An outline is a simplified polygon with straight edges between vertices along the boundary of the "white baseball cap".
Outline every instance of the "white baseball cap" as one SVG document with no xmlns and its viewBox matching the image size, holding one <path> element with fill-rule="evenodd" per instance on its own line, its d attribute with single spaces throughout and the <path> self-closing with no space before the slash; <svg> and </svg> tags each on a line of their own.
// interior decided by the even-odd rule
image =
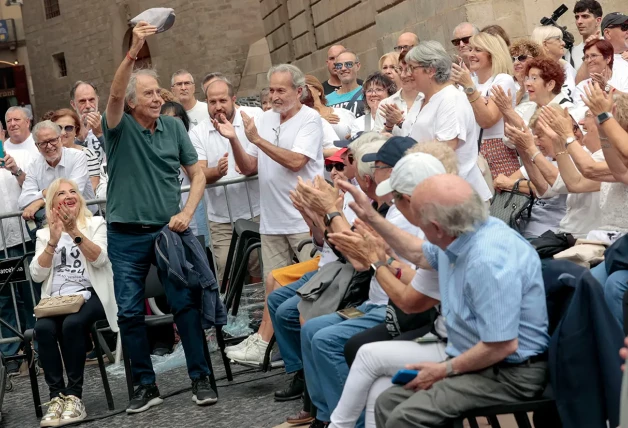
<svg viewBox="0 0 628 428">
<path fill-rule="evenodd" d="M 443 165 L 438 159 L 431 155 L 426 153 L 411 153 L 401 158 L 393 168 L 390 178 L 380 183 L 376 189 L 376 195 L 380 197 L 395 191 L 404 194 L 411 195 L 415 187 L 424 180 L 432 176 L 447 173 Z"/>
<path fill-rule="evenodd" d="M 137 25 L 140 21 L 144 21 L 152 25 L 157 27 L 157 34 L 166 31 L 174 25 L 175 15 L 173 8 L 152 8 L 147 10 L 146 10 L 130 20 L 130 24 Z"/>
</svg>

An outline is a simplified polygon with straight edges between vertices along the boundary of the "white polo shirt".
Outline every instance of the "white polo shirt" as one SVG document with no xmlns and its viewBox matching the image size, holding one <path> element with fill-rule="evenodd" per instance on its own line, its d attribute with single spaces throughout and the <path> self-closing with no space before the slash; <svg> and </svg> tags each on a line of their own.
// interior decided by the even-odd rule
<svg viewBox="0 0 628 428">
<path fill-rule="evenodd" d="M 21 193 L 21 188 L 16 177 L 13 176 L 10 171 L 5 168 L 0 168 L 0 213 L 7 213 L 19 211 L 18 200 Z M 19 217 L 13 217 L 2 221 L 2 226 L 6 242 L 3 242 L 2 234 L 0 234 L 0 250 L 10 247 L 16 246 L 22 243 L 20 228 L 23 230 L 23 235 L 26 241 L 30 240 L 25 224 Z M 16 150 L 12 149 L 5 152 L 13 157 L 18 167 L 25 171 L 27 166 L 32 160 L 32 154 L 27 150 Z"/>
<path fill-rule="evenodd" d="M 257 127 L 260 137 L 281 148 L 304 155 L 310 159 L 301 170 L 294 172 L 274 161 L 256 146 L 252 144 L 248 146 L 247 153 L 258 159 L 258 171 L 260 191 L 260 233 L 270 235 L 282 235 L 308 232 L 309 228 L 297 210 L 293 207 L 288 193 L 296 187 L 299 175 L 304 180 L 312 180 L 318 175 L 323 175 L 324 169 L 323 150 L 322 119 L 316 111 L 306 106 L 301 106 L 299 112 L 284 123 L 280 123 L 280 114 L 271 110 L 264 112 Z"/>
<path fill-rule="evenodd" d="M 205 200 L 207 208 L 207 220 L 218 223 L 230 223 L 227 197 L 233 221 L 240 219 L 250 219 L 260 214 L 260 201 L 259 184 L 256 180 L 244 183 L 232 184 L 227 187 L 226 196 L 225 190 L 222 186 L 211 188 L 205 190 Z M 235 169 L 236 164 L 231 145 L 228 139 L 221 136 L 209 119 L 202 122 L 189 132 L 190 139 L 198 154 L 198 161 L 207 161 L 207 168 L 216 167 L 219 159 L 228 152 L 228 166 L 227 175 L 217 182 L 242 177 Z M 242 118 L 240 110 L 236 109 L 234 114 L 233 125 L 239 140 L 246 151 L 251 144 L 245 134 Z M 252 214 L 249 205 L 249 197 L 251 202 Z"/>
</svg>

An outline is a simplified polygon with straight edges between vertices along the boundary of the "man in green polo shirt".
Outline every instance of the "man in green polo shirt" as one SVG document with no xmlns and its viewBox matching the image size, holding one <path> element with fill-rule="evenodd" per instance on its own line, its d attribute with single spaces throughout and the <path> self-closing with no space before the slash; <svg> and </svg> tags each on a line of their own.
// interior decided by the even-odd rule
<svg viewBox="0 0 628 428">
<path fill-rule="evenodd" d="M 176 118 L 160 115 L 162 100 L 156 73 L 151 70 L 133 71 L 135 59 L 147 36 L 154 34 L 158 28 L 141 21 L 134 29 L 132 46 L 116 72 L 111 88 L 106 111 L 102 121 L 106 144 L 109 176 L 107 206 L 108 236 L 108 255 L 113 267 L 115 296 L 118 307 L 118 321 L 125 350 L 130 358 L 135 391 L 127 409 L 127 413 L 138 413 L 162 402 L 155 380 L 144 318 L 144 283 L 150 267 L 155 261 L 154 239 L 166 224 L 175 232 L 185 231 L 203 194 L 205 178 L 197 161 L 197 154 L 189 139 L 182 123 Z M 211 388 L 208 378 L 210 371 L 204 356 L 205 343 L 201 326 L 200 291 L 176 288 L 163 276 L 162 281 L 183 343 L 189 375 L 192 380 L 193 400 L 198 404 L 211 404 L 217 401 L 216 392 Z M 180 188 L 178 177 L 180 167 L 184 168 L 191 181 L 191 190 L 185 207 L 180 211 Z M 131 114 L 123 111 L 126 103 Z"/>
</svg>

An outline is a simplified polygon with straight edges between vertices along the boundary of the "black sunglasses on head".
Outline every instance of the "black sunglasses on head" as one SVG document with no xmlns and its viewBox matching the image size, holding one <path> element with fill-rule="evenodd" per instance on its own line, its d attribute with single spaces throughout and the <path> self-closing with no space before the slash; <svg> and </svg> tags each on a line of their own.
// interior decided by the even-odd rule
<svg viewBox="0 0 628 428">
<path fill-rule="evenodd" d="M 616 28 L 620 28 L 622 32 L 623 31 L 628 31 L 628 22 L 625 22 L 621 24 L 611 25 L 610 25 L 605 28 L 611 29 Z"/>
<path fill-rule="evenodd" d="M 452 39 L 451 42 L 453 46 L 458 47 L 461 41 L 464 45 L 469 44 L 471 36 L 468 36 L 466 37 Z"/>
<path fill-rule="evenodd" d="M 340 162 L 336 162 L 332 163 L 329 163 L 325 165 L 325 168 L 327 172 L 333 172 L 331 171 L 335 168 L 337 171 L 341 172 L 343 171 L 345 166 L 344 163 Z"/>
</svg>

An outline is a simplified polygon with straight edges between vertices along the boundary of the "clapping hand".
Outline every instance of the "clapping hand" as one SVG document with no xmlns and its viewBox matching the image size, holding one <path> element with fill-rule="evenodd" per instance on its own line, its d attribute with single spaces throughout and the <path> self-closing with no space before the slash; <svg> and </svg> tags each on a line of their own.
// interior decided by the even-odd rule
<svg viewBox="0 0 628 428">
<path fill-rule="evenodd" d="M 56 247 L 59 241 L 64 228 L 64 226 L 57 213 L 55 210 L 52 210 L 50 217 L 51 218 L 47 218 L 50 232 L 50 236 L 49 243 Z"/>
<path fill-rule="evenodd" d="M 336 211 L 338 199 L 343 197 L 339 195 L 338 190 L 327 183 L 324 178 L 320 176 L 316 176 L 313 183 L 305 181 L 300 177 L 298 177 L 298 183 L 296 189 L 300 196 L 304 206 L 308 207 L 321 217 L 328 213 Z"/>
<path fill-rule="evenodd" d="M 517 149 L 520 153 L 527 152 L 536 151 L 536 145 L 534 141 L 534 136 L 530 130 L 527 126 L 522 130 L 516 127 L 506 123 L 504 128 L 505 134 L 510 140 L 515 143 Z"/>
<path fill-rule="evenodd" d="M 221 177 L 223 177 L 227 175 L 228 169 L 228 158 L 229 154 L 225 153 L 218 161 L 217 165 L 216 167 Z"/>
<path fill-rule="evenodd" d="M 66 233 L 76 230 L 76 215 L 72 213 L 65 203 L 61 202 L 57 207 L 53 207 L 53 212 L 55 213 L 57 218 L 62 222 L 63 228 Z"/>
<path fill-rule="evenodd" d="M 327 238 L 332 245 L 344 255 L 349 258 L 354 268 L 358 271 L 366 271 L 370 268 L 371 260 L 370 256 L 371 252 L 368 247 L 368 243 L 363 236 L 356 232 L 349 230 L 345 230 L 339 233 L 334 233 L 328 234 Z"/>
<path fill-rule="evenodd" d="M 402 121 L 404 117 L 403 113 L 396 104 L 380 104 L 379 108 L 380 114 L 385 120 L 386 126 L 392 127 Z"/>
<path fill-rule="evenodd" d="M 542 113 L 537 122 L 537 125 L 546 136 L 551 139 L 554 148 L 554 152 L 557 153 L 566 150 L 566 146 L 564 138 L 563 138 L 557 134 L 556 130 L 551 127 L 553 126 L 549 124 L 547 117 L 544 117 Z M 547 110 L 552 110 L 551 108 Z"/>
<path fill-rule="evenodd" d="M 512 105 L 513 97 L 509 88 L 507 94 L 502 87 L 498 85 L 496 85 L 491 88 L 491 93 L 490 97 L 498 108 L 502 114 L 506 111 L 512 109 Z"/>
<path fill-rule="evenodd" d="M 457 84 L 464 88 L 473 87 L 474 83 L 472 79 L 470 71 L 467 67 L 464 61 L 461 66 L 453 62 L 452 66 L 451 79 Z"/>
<path fill-rule="evenodd" d="M 338 187 L 342 190 L 351 194 L 354 198 L 354 202 L 349 203 L 349 206 L 360 219 L 368 223 L 380 214 L 375 210 L 371 204 L 371 201 L 366 194 L 349 182 L 342 182 L 338 182 Z"/>
<path fill-rule="evenodd" d="M 86 128 L 91 129 L 95 136 L 99 137 L 103 134 L 102 129 L 102 124 L 101 120 L 102 118 L 99 112 L 93 111 L 95 112 L 89 112 L 84 115 L 83 119 L 86 124 Z"/>
<path fill-rule="evenodd" d="M 217 118 L 211 119 L 212 124 L 216 130 L 221 136 L 230 140 L 234 140 L 236 137 L 236 133 L 234 128 L 231 122 L 227 120 L 224 114 L 218 114 Z"/>
<path fill-rule="evenodd" d="M 241 111 L 241 114 L 243 121 L 246 136 L 249 141 L 254 145 L 258 145 L 261 138 L 256 127 L 254 119 L 250 117 L 245 113 Z"/>
<path fill-rule="evenodd" d="M 573 122 L 567 108 L 565 108 L 559 113 L 549 106 L 543 106 L 540 117 L 548 126 L 545 131 L 550 131 L 552 132 L 561 138 L 565 139 L 574 135 L 573 129 Z M 544 132 L 549 135 L 551 132 Z"/>
<path fill-rule="evenodd" d="M 580 96 L 593 115 L 597 116 L 605 112 L 611 112 L 614 104 L 613 95 L 614 90 L 609 94 L 602 90 L 598 84 L 589 82 L 584 88 L 585 94 Z"/>
</svg>

